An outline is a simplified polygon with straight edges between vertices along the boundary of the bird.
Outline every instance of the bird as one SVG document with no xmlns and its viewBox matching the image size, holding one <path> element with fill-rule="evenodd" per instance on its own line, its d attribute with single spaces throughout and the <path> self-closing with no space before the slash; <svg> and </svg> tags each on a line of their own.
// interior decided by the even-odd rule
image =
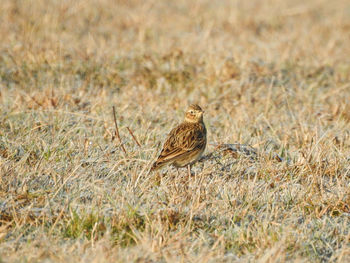
<svg viewBox="0 0 350 263">
<path fill-rule="evenodd" d="M 195 163 L 202 155 L 206 147 L 207 141 L 207 133 L 205 125 L 203 121 L 203 116 L 204 112 L 200 106 L 196 104 L 191 104 L 186 111 L 184 121 L 180 124 L 171 130 L 156 161 L 152 165 L 150 172 L 155 171 L 167 165 L 173 165 L 176 169 L 187 166 L 188 174 L 191 177 L 191 165 Z"/>
</svg>

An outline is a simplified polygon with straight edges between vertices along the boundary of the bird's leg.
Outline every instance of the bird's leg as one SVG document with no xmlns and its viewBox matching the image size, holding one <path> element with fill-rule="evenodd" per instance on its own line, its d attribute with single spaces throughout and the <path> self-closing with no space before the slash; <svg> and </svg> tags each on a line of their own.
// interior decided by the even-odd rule
<svg viewBox="0 0 350 263">
<path fill-rule="evenodd" d="M 177 172 L 177 176 L 175 176 L 174 180 L 172 180 L 175 191 L 178 193 L 177 182 L 178 177 L 179 179 L 179 172 L 177 166 L 176 168 Z"/>
<path fill-rule="evenodd" d="M 188 174 L 189 180 L 191 177 L 191 165 L 189 165 L 187 166 Z"/>
</svg>

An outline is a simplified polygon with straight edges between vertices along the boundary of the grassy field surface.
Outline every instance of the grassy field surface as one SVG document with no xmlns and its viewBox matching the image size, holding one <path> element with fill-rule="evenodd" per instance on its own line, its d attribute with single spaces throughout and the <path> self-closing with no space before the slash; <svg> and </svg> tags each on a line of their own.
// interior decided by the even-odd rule
<svg viewBox="0 0 350 263">
<path fill-rule="evenodd" d="M 350 2 L 346 0 L 276 0 L 192 1 L 32 0 L 1 0 L 0 10 L 0 262 L 259 262 L 350 262 Z M 146 174 L 172 126 L 182 121 L 185 108 L 193 102 L 203 106 L 208 133 L 208 144 L 204 158 L 192 168 L 196 175 L 189 179 L 184 168 L 178 176 L 175 169 L 168 167 L 158 173 Z M 245 144 L 254 154 L 236 152 L 232 147 Z M 112 111 L 114 105 L 122 146 L 116 135 Z M 223 144 L 233 144 L 225 149 L 217 147 Z"/>
</svg>

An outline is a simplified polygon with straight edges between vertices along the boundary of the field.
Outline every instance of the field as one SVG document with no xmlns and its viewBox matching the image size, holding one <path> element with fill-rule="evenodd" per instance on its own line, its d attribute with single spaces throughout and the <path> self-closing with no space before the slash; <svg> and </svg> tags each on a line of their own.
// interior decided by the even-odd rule
<svg viewBox="0 0 350 263">
<path fill-rule="evenodd" d="M 298 0 L 169 1 L 103 0 L 1 0 L 0 10 L 0 262 L 266 262 L 350 262 L 350 1 Z M 208 131 L 208 144 L 204 158 L 193 167 L 194 176 L 188 177 L 185 168 L 179 174 L 169 166 L 158 173 L 148 173 L 151 163 L 156 157 L 168 132 L 183 119 L 184 112 L 190 103 L 198 103 L 205 111 L 205 121 Z M 254 154 L 219 148 L 228 144 L 256 149 Z M 116 136 L 113 105 L 120 136 Z"/>
</svg>

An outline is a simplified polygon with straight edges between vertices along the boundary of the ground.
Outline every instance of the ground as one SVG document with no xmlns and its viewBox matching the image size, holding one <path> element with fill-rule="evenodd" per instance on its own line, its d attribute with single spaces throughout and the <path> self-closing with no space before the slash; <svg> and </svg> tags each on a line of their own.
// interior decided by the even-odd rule
<svg viewBox="0 0 350 263">
<path fill-rule="evenodd" d="M 350 5 L 349 1 L 300 0 L 169 1 L 77 0 L 73 1 L 43 0 L 2 0 L 0 9 L 0 262 L 297 262 L 350 262 Z M 184 110 L 191 102 L 203 106 L 208 134 L 208 144 L 204 158 L 193 167 L 193 176 L 189 178 L 184 168 L 179 174 L 170 166 L 157 173 L 147 174 L 169 130 L 183 119 Z M 120 138 L 116 137 L 112 106 L 114 105 Z M 241 152 L 231 150 L 232 144 L 250 150 Z"/>
</svg>

